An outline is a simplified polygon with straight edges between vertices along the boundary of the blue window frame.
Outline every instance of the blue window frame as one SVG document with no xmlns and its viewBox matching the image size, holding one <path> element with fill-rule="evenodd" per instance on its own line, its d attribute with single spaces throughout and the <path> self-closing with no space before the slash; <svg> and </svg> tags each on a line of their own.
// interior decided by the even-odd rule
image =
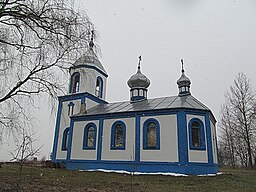
<svg viewBox="0 0 256 192">
<path fill-rule="evenodd" d="M 96 86 L 95 93 L 97 97 L 102 98 L 103 96 L 103 79 L 99 76 L 97 77 Z"/>
<path fill-rule="evenodd" d="M 124 122 L 122 121 L 118 121 L 114 122 L 111 128 L 111 149 L 114 150 L 125 150 L 126 138 L 126 126 Z"/>
<path fill-rule="evenodd" d="M 71 101 L 68 105 L 68 116 L 72 116 L 74 112 L 74 105 L 76 105 L 72 102 Z"/>
<path fill-rule="evenodd" d="M 67 151 L 68 147 L 68 143 L 69 133 L 69 127 L 65 129 L 64 128 L 62 139 L 62 146 L 61 150 L 63 151 Z"/>
<path fill-rule="evenodd" d="M 79 92 L 80 80 L 80 73 L 76 72 L 72 74 L 71 79 L 69 93 L 75 93 Z"/>
<path fill-rule="evenodd" d="M 96 129 L 96 125 L 93 123 L 89 123 L 85 126 L 84 131 L 83 148 L 84 149 L 89 149 L 93 150 L 96 149 L 96 134 L 97 130 Z"/>
<path fill-rule="evenodd" d="M 153 150 L 160 149 L 160 125 L 158 121 L 156 119 L 150 118 L 145 121 L 143 125 L 143 149 L 151 149 Z"/>
<path fill-rule="evenodd" d="M 206 150 L 205 139 L 204 126 L 203 122 L 199 119 L 198 118 L 194 118 L 190 120 L 189 125 L 189 140 L 190 149 L 193 150 Z"/>
</svg>

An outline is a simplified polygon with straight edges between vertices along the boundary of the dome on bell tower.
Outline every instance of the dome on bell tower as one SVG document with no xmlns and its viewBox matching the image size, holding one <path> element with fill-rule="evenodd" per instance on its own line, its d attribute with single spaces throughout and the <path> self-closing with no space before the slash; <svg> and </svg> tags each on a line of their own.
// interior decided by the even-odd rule
<svg viewBox="0 0 256 192">
<path fill-rule="evenodd" d="M 181 76 L 177 81 L 178 86 L 179 90 L 179 96 L 188 95 L 190 95 L 190 86 L 191 82 L 189 78 L 185 75 L 185 71 L 183 67 L 183 59 L 181 59 L 182 69 L 181 73 L 182 72 Z"/>
<path fill-rule="evenodd" d="M 142 60 L 140 55 L 139 57 L 139 61 L 138 66 L 137 73 L 131 76 L 127 83 L 130 88 L 131 94 L 131 101 L 135 101 L 144 100 L 147 98 L 147 88 L 148 88 L 150 84 L 150 80 L 143 74 L 142 75 L 140 64 L 141 60 Z"/>
</svg>

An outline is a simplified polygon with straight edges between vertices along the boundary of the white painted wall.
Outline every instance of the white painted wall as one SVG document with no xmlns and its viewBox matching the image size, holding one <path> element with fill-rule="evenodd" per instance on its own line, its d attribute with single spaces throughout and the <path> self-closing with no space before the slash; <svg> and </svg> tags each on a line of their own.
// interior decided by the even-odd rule
<svg viewBox="0 0 256 192">
<path fill-rule="evenodd" d="M 104 120 L 102 143 L 102 160 L 120 160 L 120 161 L 124 160 L 128 161 L 133 160 L 136 158 L 134 157 L 135 151 L 135 118 L 124 118 L 120 119 L 110 119 Z M 113 122 L 120 120 L 124 122 L 126 126 L 126 145 L 125 150 L 111 150 L 111 129 Z"/>
<path fill-rule="evenodd" d="M 85 160 L 96 160 L 97 158 L 98 137 L 99 125 L 99 121 L 97 120 L 93 121 L 88 121 L 74 122 L 73 133 L 72 141 L 71 154 L 70 159 Z M 96 149 L 83 149 L 84 131 L 85 126 L 89 123 L 94 123 L 96 126 Z"/>
<path fill-rule="evenodd" d="M 93 69 L 89 68 L 81 67 L 82 68 L 71 69 L 71 77 L 73 73 L 78 72 L 80 73 L 80 83 L 79 92 L 87 92 L 91 94 L 96 96 L 95 92 L 96 88 L 96 83 L 98 75 L 99 76 L 102 78 L 103 82 L 103 94 L 102 99 L 105 100 L 106 92 L 106 88 L 107 78 L 103 75 L 97 71 Z"/>
<path fill-rule="evenodd" d="M 213 157 L 213 161 L 214 163 L 218 163 L 217 152 L 217 144 L 216 129 L 215 125 L 211 120 L 210 127 L 211 125 L 212 141 L 212 145 Z"/>
<path fill-rule="evenodd" d="M 186 118 L 187 118 L 187 131 L 188 147 L 188 160 L 189 162 L 193 162 L 208 163 L 208 158 L 207 145 L 206 134 L 205 117 L 203 116 L 194 115 L 190 115 L 188 114 Z M 197 118 L 201 120 L 203 122 L 204 126 L 204 130 L 205 136 L 204 134 L 205 140 L 206 150 L 190 150 L 189 147 L 189 121 L 193 118 Z"/>
<path fill-rule="evenodd" d="M 62 144 L 63 133 L 66 128 L 69 127 L 70 122 L 70 118 L 68 116 L 68 106 L 67 106 L 69 102 L 63 102 L 62 105 L 62 109 L 60 117 L 60 124 L 58 136 L 57 150 L 56 153 L 56 159 L 66 159 L 66 156 L 67 152 L 61 150 Z"/>
<path fill-rule="evenodd" d="M 62 109 L 60 119 L 60 124 L 58 136 L 57 150 L 56 153 L 56 159 L 66 159 L 66 157 L 67 151 L 63 151 L 61 150 L 62 144 L 63 133 L 66 128 L 70 126 L 70 119 L 68 115 L 68 105 L 71 101 L 72 102 L 75 104 L 74 107 L 74 114 L 78 113 L 80 110 L 80 99 L 76 100 L 68 101 L 62 103 Z"/>
<path fill-rule="evenodd" d="M 141 144 L 140 159 L 142 161 L 148 161 L 169 162 L 178 162 L 178 144 L 177 123 L 177 116 L 175 115 L 162 115 L 160 116 L 153 116 L 141 117 L 140 131 L 141 137 L 141 141 L 140 139 Z M 143 150 L 143 124 L 148 118 L 153 118 L 157 120 L 159 122 L 160 126 L 160 150 Z"/>
</svg>

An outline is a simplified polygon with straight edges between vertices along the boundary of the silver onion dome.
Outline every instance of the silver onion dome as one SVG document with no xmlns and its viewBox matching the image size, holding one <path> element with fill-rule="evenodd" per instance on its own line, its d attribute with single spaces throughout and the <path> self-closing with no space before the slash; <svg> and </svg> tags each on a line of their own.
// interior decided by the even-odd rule
<svg viewBox="0 0 256 192">
<path fill-rule="evenodd" d="M 190 86 L 191 82 L 189 78 L 186 76 L 184 72 L 182 72 L 181 76 L 177 81 L 178 86 L 179 88 L 185 86 Z"/>
<path fill-rule="evenodd" d="M 150 80 L 143 74 L 141 72 L 140 67 L 141 55 L 139 58 L 139 62 L 138 66 L 137 73 L 131 76 L 129 80 L 127 82 L 128 86 L 132 89 L 137 88 L 144 88 L 144 89 L 148 88 L 150 84 Z"/>
<path fill-rule="evenodd" d="M 189 78 L 185 75 L 185 71 L 183 67 L 183 59 L 181 59 L 182 67 L 181 73 L 182 72 L 181 76 L 177 81 L 178 86 L 179 90 L 179 95 L 185 95 L 190 94 L 190 88 L 191 82 Z"/>
<path fill-rule="evenodd" d="M 140 69 L 138 67 L 137 73 L 131 76 L 127 83 L 130 88 L 148 88 L 150 84 L 150 80 L 143 74 L 142 74 Z"/>
</svg>

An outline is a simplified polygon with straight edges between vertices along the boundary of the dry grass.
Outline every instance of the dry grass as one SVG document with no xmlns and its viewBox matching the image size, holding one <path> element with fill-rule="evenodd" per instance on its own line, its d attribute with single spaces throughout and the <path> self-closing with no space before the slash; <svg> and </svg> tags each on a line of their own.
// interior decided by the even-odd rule
<svg viewBox="0 0 256 192">
<path fill-rule="evenodd" d="M 157 192 L 180 191 L 205 191 L 209 192 L 224 191 L 240 192 L 243 191 L 256 192 L 256 170 L 233 169 L 222 169 L 223 174 L 212 177 L 200 177 L 194 176 L 182 177 L 164 176 L 138 175 L 131 177 L 132 175 L 111 173 L 95 172 L 84 172 L 63 170 L 38 167 L 29 167 L 25 166 L 23 171 L 22 186 L 22 191 L 74 191 L 107 192 L 126 192 L 130 191 L 139 192 Z M 16 185 L 18 177 L 18 165 L 3 165 L 0 169 L 0 191 L 16 191 Z"/>
</svg>

